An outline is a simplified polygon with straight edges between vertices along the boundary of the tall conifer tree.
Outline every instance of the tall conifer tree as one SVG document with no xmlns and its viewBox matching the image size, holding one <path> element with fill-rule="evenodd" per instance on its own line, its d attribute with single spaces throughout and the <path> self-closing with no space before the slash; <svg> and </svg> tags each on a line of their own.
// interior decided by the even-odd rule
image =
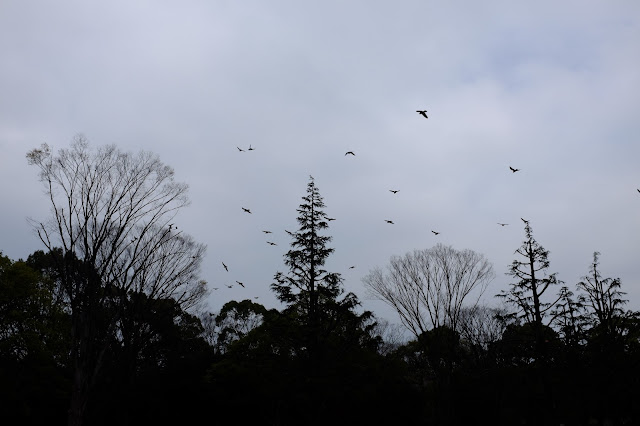
<svg viewBox="0 0 640 426">
<path fill-rule="evenodd" d="M 360 304 L 354 293 L 349 293 L 338 299 L 343 294 L 342 279 L 339 273 L 329 272 L 324 268 L 325 262 L 334 249 L 327 246 L 332 238 L 321 233 L 328 228 L 328 216 L 324 211 L 325 205 L 313 178 L 311 176 L 307 188 L 307 193 L 299 207 L 297 220 L 300 227 L 296 232 L 290 232 L 292 239 L 291 248 L 284 256 L 286 265 L 289 269 L 288 273 L 277 272 L 274 278 L 275 282 L 270 286 L 280 301 L 287 304 L 286 312 L 290 313 L 305 330 L 306 341 L 305 345 L 313 362 L 319 360 L 322 345 L 329 335 L 352 335 L 355 330 L 364 330 L 365 325 L 372 316 L 370 311 L 358 316 L 353 310 Z"/>
</svg>

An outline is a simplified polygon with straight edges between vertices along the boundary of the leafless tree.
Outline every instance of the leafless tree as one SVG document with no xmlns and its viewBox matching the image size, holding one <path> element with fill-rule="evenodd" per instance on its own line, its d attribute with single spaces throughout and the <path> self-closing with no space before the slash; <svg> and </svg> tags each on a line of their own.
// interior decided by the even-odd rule
<svg viewBox="0 0 640 426">
<path fill-rule="evenodd" d="M 27 153 L 28 164 L 39 167 L 39 176 L 51 205 L 51 218 L 43 222 L 31 220 L 39 237 L 50 252 L 60 252 L 60 269 L 64 271 L 62 285 L 71 312 L 74 371 L 72 398 L 69 419 L 70 426 L 82 424 L 89 391 L 102 365 L 103 356 L 112 341 L 125 338 L 121 314 L 130 294 L 145 294 L 148 299 L 171 298 L 177 301 L 183 309 L 193 309 L 206 295 L 206 283 L 197 278 L 205 247 L 177 230 L 172 222 L 177 212 L 188 204 L 187 184 L 174 182 L 174 171 L 150 152 L 124 153 L 112 145 L 92 149 L 84 136 L 76 136 L 69 149 L 62 149 L 55 155 L 46 144 Z M 99 310 L 109 308 L 109 316 L 98 315 Z"/>
<path fill-rule="evenodd" d="M 456 250 L 450 246 L 439 244 L 431 248 L 423 250 L 415 250 L 402 257 L 392 256 L 386 272 L 376 267 L 362 280 L 374 297 L 384 301 L 395 309 L 404 325 L 417 337 L 429 329 L 445 325 L 457 331 L 461 312 L 465 301 L 474 296 L 470 306 L 475 305 L 486 288 L 495 275 L 491 264 L 484 256 L 471 250 Z"/>
<path fill-rule="evenodd" d="M 506 322 L 502 319 L 507 312 L 505 308 L 501 307 L 492 307 L 481 305 L 463 308 L 461 312 L 459 324 L 459 330 L 462 339 L 472 345 L 486 350 L 491 343 L 496 342 L 501 338 L 506 326 Z"/>
<path fill-rule="evenodd" d="M 406 335 L 406 329 L 403 325 L 390 323 L 388 320 L 382 319 L 377 319 L 375 326 L 372 331 L 376 336 L 380 336 L 383 340 L 378 348 L 378 352 L 382 355 L 388 355 L 403 345 L 407 343 L 408 339 Z"/>
</svg>

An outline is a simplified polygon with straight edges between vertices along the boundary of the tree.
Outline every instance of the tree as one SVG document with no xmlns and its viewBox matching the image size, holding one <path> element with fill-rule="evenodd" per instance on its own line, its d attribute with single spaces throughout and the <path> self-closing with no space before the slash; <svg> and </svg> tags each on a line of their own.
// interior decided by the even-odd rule
<svg viewBox="0 0 640 426">
<path fill-rule="evenodd" d="M 558 295 L 558 300 L 553 310 L 551 311 L 552 319 L 551 323 L 557 327 L 564 340 L 565 345 L 572 348 L 576 348 L 580 344 L 584 337 L 584 328 L 586 324 L 584 301 L 584 297 L 580 295 L 576 298 L 573 293 L 566 286 L 562 286 Z"/>
<path fill-rule="evenodd" d="M 232 343 L 241 339 L 254 329 L 260 326 L 268 312 L 264 306 L 246 299 L 240 302 L 232 301 L 226 303 L 218 314 L 214 319 L 214 325 L 216 334 L 215 341 L 215 347 L 217 352 L 224 354 Z"/>
<path fill-rule="evenodd" d="M 53 283 L 40 273 L 29 261 L 12 261 L 0 253 L 0 384 L 0 398 L 3 402 L 3 421 L 8 424 L 19 423 L 33 424 L 58 423 L 63 421 L 69 385 L 67 374 L 69 346 L 69 316 L 64 312 L 64 308 L 55 298 L 53 292 Z"/>
<path fill-rule="evenodd" d="M 471 305 L 475 304 L 495 275 L 491 264 L 484 256 L 468 249 L 459 251 L 449 246 L 438 244 L 430 249 L 418 250 L 408 253 L 403 257 L 395 256 L 391 258 L 387 273 L 376 267 L 363 280 L 373 295 L 393 307 L 399 315 L 403 324 L 417 337 L 430 329 L 445 325 L 458 332 L 458 325 L 465 301 L 476 291 L 478 296 Z"/>
<path fill-rule="evenodd" d="M 90 390 L 101 369 L 105 353 L 113 342 L 129 336 L 125 311 L 133 294 L 145 294 L 148 300 L 172 298 L 185 310 L 196 306 L 206 293 L 206 283 L 197 278 L 205 247 L 176 229 L 172 221 L 179 210 L 188 205 L 187 184 L 175 182 L 173 170 L 148 151 L 135 154 L 122 152 L 112 145 L 91 149 L 84 136 L 77 136 L 69 149 L 61 149 L 55 156 L 46 144 L 27 153 L 28 164 L 39 167 L 39 176 L 52 207 L 52 216 L 46 222 L 32 221 L 39 237 L 53 258 L 62 291 L 70 309 L 72 326 L 71 336 L 74 377 L 69 420 L 70 425 L 82 425 Z M 145 310 L 142 302 L 137 308 Z"/>
<path fill-rule="evenodd" d="M 461 312 L 459 324 L 459 330 L 462 340 L 472 348 L 476 348 L 482 351 L 486 351 L 490 345 L 498 341 L 501 337 L 505 330 L 506 326 L 505 322 L 501 319 L 506 313 L 504 308 L 500 307 L 492 307 L 481 305 L 477 305 L 472 307 L 465 307 Z"/>
<path fill-rule="evenodd" d="M 525 324 L 532 324 L 535 336 L 535 359 L 539 358 L 544 353 L 544 337 L 543 324 L 543 320 L 559 299 L 552 302 L 545 302 L 542 297 L 549 287 L 559 283 L 555 273 L 547 274 L 550 263 L 548 259 L 549 251 L 545 250 L 534 238 L 532 229 L 528 221 L 525 224 L 525 242 L 514 252 L 524 258 L 521 260 L 517 259 L 513 261 L 507 274 L 518 280 L 514 283 L 510 283 L 510 291 L 503 291 L 497 296 L 504 299 L 508 303 L 517 307 L 518 311 L 510 314 L 511 317 L 524 320 Z"/>
<path fill-rule="evenodd" d="M 327 354 L 326 345 L 331 343 L 335 349 L 345 349 L 344 345 L 335 346 L 336 342 L 360 344 L 375 344 L 370 333 L 373 326 L 373 316 L 369 311 L 359 315 L 354 312 L 360 303 L 354 293 L 348 293 L 339 299 L 344 292 L 340 274 L 327 271 L 324 267 L 325 261 L 335 250 L 326 246 L 332 237 L 320 234 L 328 228 L 328 215 L 324 212 L 325 204 L 311 176 L 307 188 L 307 195 L 302 197 L 303 203 L 299 205 L 297 220 L 300 226 L 299 230 L 292 233 L 292 247 L 284 256 L 286 266 L 290 268 L 288 274 L 276 273 L 271 287 L 279 300 L 287 305 L 286 313 L 291 315 L 304 326 L 307 339 L 303 344 L 311 360 L 312 370 L 318 366 L 322 350 Z"/>
<path fill-rule="evenodd" d="M 607 335 L 614 335 L 616 326 L 616 320 L 623 316 L 624 312 L 622 306 L 628 302 L 623 297 L 626 293 L 621 291 L 621 280 L 618 278 L 607 278 L 603 279 L 598 269 L 599 262 L 598 259 L 600 252 L 594 252 L 593 257 L 593 262 L 590 267 L 590 274 L 586 276 L 577 284 L 578 288 L 586 292 L 586 297 L 584 303 L 592 312 L 594 325 Z"/>
</svg>

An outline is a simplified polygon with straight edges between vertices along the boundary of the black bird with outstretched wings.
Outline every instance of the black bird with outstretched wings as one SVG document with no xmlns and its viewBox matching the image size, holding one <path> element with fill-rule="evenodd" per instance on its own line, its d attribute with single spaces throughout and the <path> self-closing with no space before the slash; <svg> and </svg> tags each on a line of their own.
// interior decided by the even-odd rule
<svg viewBox="0 0 640 426">
<path fill-rule="evenodd" d="M 352 151 L 348 151 L 345 153 L 345 157 L 346 155 L 350 155 L 355 156 L 355 153 Z"/>
<path fill-rule="evenodd" d="M 390 220 L 385 220 L 385 222 L 390 224 L 394 224 L 394 222 Z"/>
<path fill-rule="evenodd" d="M 436 235 L 437 235 L 441 232 L 437 232 L 432 230 L 431 232 L 435 234 Z"/>
<path fill-rule="evenodd" d="M 388 190 L 391 192 L 395 194 L 400 191 L 398 190 Z"/>
<path fill-rule="evenodd" d="M 510 170 L 514 173 L 520 170 L 521 169 L 514 168 L 510 166 L 509 165 Z"/>
<path fill-rule="evenodd" d="M 428 119 L 427 112 L 426 110 L 417 110 L 416 112 L 418 113 L 427 119 Z"/>
<path fill-rule="evenodd" d="M 242 207 L 242 210 L 250 214 L 251 214 L 251 211 L 249 209 Z"/>
<path fill-rule="evenodd" d="M 236 281 L 241 287 L 245 288 L 244 284 L 241 282 L 236 280 Z"/>
<path fill-rule="evenodd" d="M 222 263 L 222 264 L 225 270 L 228 272 L 228 268 L 226 264 L 223 262 Z"/>
</svg>

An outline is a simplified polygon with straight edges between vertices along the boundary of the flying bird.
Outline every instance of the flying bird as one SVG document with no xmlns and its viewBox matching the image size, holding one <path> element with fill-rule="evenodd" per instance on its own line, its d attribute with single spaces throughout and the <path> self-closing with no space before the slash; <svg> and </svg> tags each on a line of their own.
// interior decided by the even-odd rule
<svg viewBox="0 0 640 426">
<path fill-rule="evenodd" d="M 273 246 L 277 245 L 277 244 L 273 242 L 267 241 L 267 243 Z"/>
<path fill-rule="evenodd" d="M 244 150 L 239 147 L 236 148 L 241 152 L 244 152 Z"/>
<path fill-rule="evenodd" d="M 640 194 L 640 189 L 638 189 L 637 190 Z"/>
<path fill-rule="evenodd" d="M 222 263 L 222 264 L 225 270 L 228 272 L 228 268 L 226 264 L 223 262 Z"/>
<path fill-rule="evenodd" d="M 498 224 L 504 227 L 505 226 L 509 224 L 505 223 L 496 223 Z"/>
<path fill-rule="evenodd" d="M 230 285 L 227 285 L 228 288 L 232 288 L 234 286 Z"/>
<path fill-rule="evenodd" d="M 214 290 L 218 290 L 218 288 L 211 288 Z"/>
<path fill-rule="evenodd" d="M 327 218 L 327 221 L 333 221 L 337 219 L 334 218 Z"/>
<path fill-rule="evenodd" d="M 294 233 L 290 231 L 286 230 L 284 231 L 291 236 L 294 236 Z"/>
<path fill-rule="evenodd" d="M 427 112 L 426 110 L 417 110 L 416 112 L 428 119 Z"/>
<path fill-rule="evenodd" d="M 398 190 L 388 190 L 391 192 L 395 194 L 400 191 Z"/>
<path fill-rule="evenodd" d="M 251 214 L 251 211 L 249 209 L 242 207 L 242 210 L 250 214 Z"/>
<path fill-rule="evenodd" d="M 266 230 L 261 231 L 266 234 L 269 234 L 273 232 Z"/>
<path fill-rule="evenodd" d="M 520 170 L 521 169 L 514 168 L 510 166 L 509 165 L 510 170 L 514 173 Z"/>
<path fill-rule="evenodd" d="M 441 232 L 437 232 L 432 230 L 431 232 L 435 234 L 436 235 L 437 235 Z"/>
<path fill-rule="evenodd" d="M 241 282 L 236 280 L 237 283 L 244 288 L 245 288 L 244 284 Z"/>
<path fill-rule="evenodd" d="M 251 143 L 248 149 L 250 152 L 250 150 L 254 150 L 254 148 L 252 148 Z"/>
<path fill-rule="evenodd" d="M 386 220 L 384 221 L 390 224 L 394 224 L 394 222 L 390 220 Z"/>
<path fill-rule="evenodd" d="M 356 267 L 354 266 L 350 266 L 349 269 L 353 269 Z"/>
<path fill-rule="evenodd" d="M 525 218 L 521 218 L 521 219 L 525 224 L 529 224 L 529 221 L 524 219 Z"/>
<path fill-rule="evenodd" d="M 345 153 L 345 156 L 350 154 L 351 155 L 355 156 L 354 152 L 353 151 L 349 151 Z"/>
</svg>

